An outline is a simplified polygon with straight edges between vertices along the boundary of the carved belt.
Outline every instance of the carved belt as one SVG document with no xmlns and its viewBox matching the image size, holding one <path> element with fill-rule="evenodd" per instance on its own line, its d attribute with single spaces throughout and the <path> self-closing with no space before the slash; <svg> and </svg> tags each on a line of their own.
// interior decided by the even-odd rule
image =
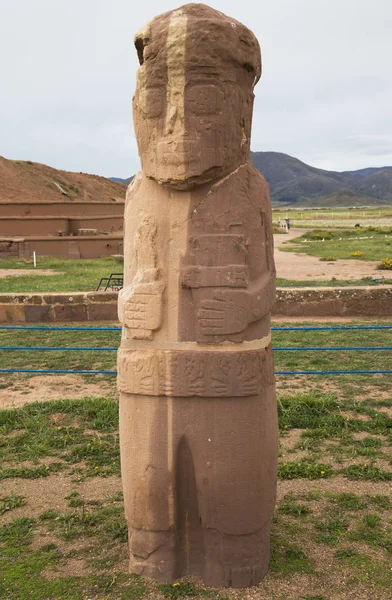
<svg viewBox="0 0 392 600">
<path fill-rule="evenodd" d="M 118 391 L 131 394 L 155 396 L 200 397 L 241 397 L 257 395 L 265 386 L 274 384 L 274 374 L 271 345 L 252 349 L 238 349 L 239 344 L 233 344 L 223 350 L 216 347 L 182 350 L 156 348 L 150 349 L 121 348 L 118 353 Z M 268 342 L 269 336 L 262 341 Z M 255 345 L 249 341 L 249 345 Z"/>
</svg>

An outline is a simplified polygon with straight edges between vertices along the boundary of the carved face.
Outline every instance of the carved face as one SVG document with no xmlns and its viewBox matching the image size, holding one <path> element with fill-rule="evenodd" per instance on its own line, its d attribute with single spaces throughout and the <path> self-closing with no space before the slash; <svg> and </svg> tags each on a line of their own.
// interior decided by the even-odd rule
<svg viewBox="0 0 392 600">
<path fill-rule="evenodd" d="M 134 120 L 143 170 L 146 175 L 155 179 L 164 184 L 173 184 L 184 188 L 208 181 L 222 176 L 238 167 L 249 150 L 251 102 L 253 98 L 244 99 L 236 84 L 208 80 L 201 78 L 192 79 L 186 82 L 180 98 L 162 85 L 147 87 L 137 93 L 134 99 Z M 248 113 L 247 118 L 242 114 L 245 109 Z"/>
<path fill-rule="evenodd" d="M 137 77 L 137 87 L 133 102 L 134 123 L 143 172 L 148 176 L 167 186 L 179 189 L 188 189 L 200 184 L 225 176 L 249 159 L 254 77 L 242 67 L 208 56 L 207 38 L 201 52 L 200 45 L 195 49 L 195 36 L 189 34 L 187 16 L 177 10 L 161 28 L 165 27 L 165 48 L 147 45 Z M 153 32 L 147 34 L 154 38 Z"/>
</svg>

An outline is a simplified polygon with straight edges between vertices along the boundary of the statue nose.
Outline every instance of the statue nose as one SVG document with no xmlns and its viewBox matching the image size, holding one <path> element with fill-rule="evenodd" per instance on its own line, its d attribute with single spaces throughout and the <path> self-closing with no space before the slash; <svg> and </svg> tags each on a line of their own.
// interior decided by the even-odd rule
<svg viewBox="0 0 392 600">
<path fill-rule="evenodd" d="M 179 113 L 177 106 L 173 105 L 169 105 L 166 118 L 166 126 L 165 131 L 166 135 L 170 135 L 174 133 L 175 129 L 178 129 L 178 121 L 179 123 L 178 115 L 179 117 L 178 111 Z"/>
</svg>

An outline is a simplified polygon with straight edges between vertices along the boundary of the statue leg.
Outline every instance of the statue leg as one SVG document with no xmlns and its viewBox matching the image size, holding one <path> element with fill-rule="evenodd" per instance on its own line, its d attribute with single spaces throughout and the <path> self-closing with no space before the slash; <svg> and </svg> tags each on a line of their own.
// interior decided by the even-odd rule
<svg viewBox="0 0 392 600">
<path fill-rule="evenodd" d="M 274 386 L 268 386 L 257 396 L 241 398 L 205 398 L 191 402 L 198 405 L 198 418 L 193 415 L 194 430 L 191 441 L 195 462 L 200 518 L 202 528 L 205 557 L 203 579 L 210 586 L 245 587 L 257 584 L 268 572 L 270 555 L 270 530 L 275 501 L 277 462 L 277 416 Z"/>
<path fill-rule="evenodd" d="M 169 582 L 188 574 L 198 574 L 211 586 L 246 587 L 258 583 L 267 572 L 269 563 L 269 534 L 275 500 L 277 451 L 277 425 L 275 391 L 270 385 L 258 396 L 239 398 L 168 398 L 120 394 L 120 430 L 124 497 L 129 533 L 131 571 L 158 581 Z"/>
<path fill-rule="evenodd" d="M 120 427 L 121 465 L 126 519 L 128 524 L 130 557 L 130 571 L 161 582 L 170 582 L 178 577 L 177 542 L 175 515 L 175 484 L 173 472 L 173 435 L 172 431 L 170 398 L 120 393 Z"/>
</svg>

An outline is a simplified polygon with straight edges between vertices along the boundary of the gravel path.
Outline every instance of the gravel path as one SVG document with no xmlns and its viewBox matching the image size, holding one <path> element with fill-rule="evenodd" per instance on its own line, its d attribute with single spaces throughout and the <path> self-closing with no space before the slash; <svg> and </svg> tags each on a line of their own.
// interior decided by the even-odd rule
<svg viewBox="0 0 392 600">
<path fill-rule="evenodd" d="M 376 269 L 378 261 L 344 260 L 339 260 L 329 263 L 324 261 L 320 261 L 318 257 L 314 257 L 303 254 L 297 254 L 293 252 L 285 252 L 281 250 L 282 246 L 290 240 L 302 235 L 308 230 L 293 229 L 287 234 L 275 234 L 274 239 L 275 248 L 274 254 L 277 273 L 277 277 L 289 280 L 306 281 L 318 280 L 327 281 L 333 278 L 340 280 L 359 280 L 365 277 L 378 277 L 382 276 L 380 271 Z M 332 250 L 333 244 L 330 245 Z"/>
</svg>

